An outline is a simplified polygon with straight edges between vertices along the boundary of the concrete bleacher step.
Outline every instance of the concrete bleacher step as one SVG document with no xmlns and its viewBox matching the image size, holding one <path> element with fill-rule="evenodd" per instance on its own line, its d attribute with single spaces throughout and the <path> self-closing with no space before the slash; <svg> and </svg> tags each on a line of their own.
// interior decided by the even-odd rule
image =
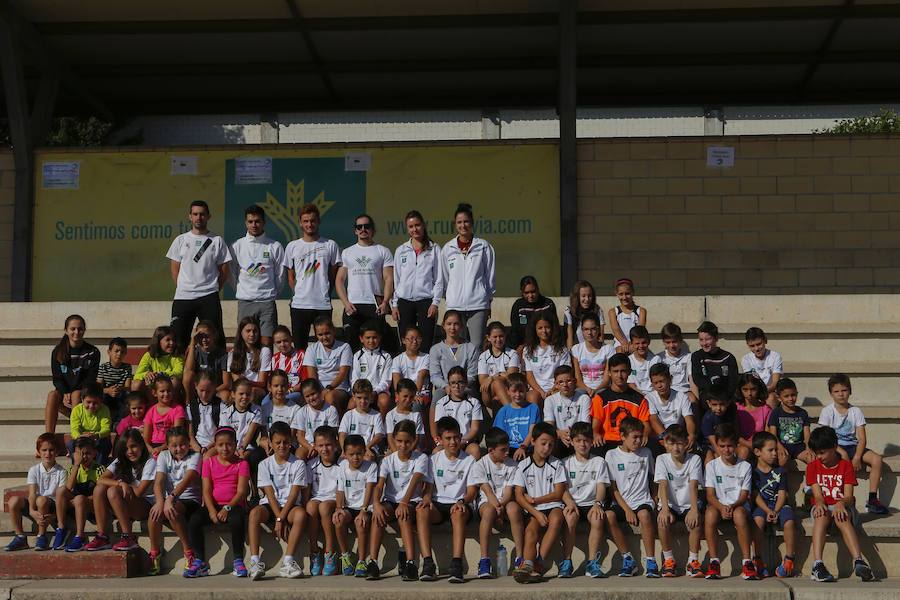
<svg viewBox="0 0 900 600">
<path fill-rule="evenodd" d="M 84 552 L 79 553 L 23 551 L 0 553 L 0 579 L 88 579 L 136 577 L 147 574 L 146 553 L 140 550 L 133 550 L 128 552 L 108 552 L 103 557 Z"/>
</svg>

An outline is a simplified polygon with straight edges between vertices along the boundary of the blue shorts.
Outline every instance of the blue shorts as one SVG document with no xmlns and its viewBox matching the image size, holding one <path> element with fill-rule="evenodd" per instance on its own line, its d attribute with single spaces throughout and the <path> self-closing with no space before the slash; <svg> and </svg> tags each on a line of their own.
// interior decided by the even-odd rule
<svg viewBox="0 0 900 600">
<path fill-rule="evenodd" d="M 783 506 L 778 513 L 778 526 L 783 529 L 787 522 L 796 520 L 792 507 L 788 506 Z M 757 506 L 752 512 L 752 516 L 755 518 L 759 517 L 765 520 L 766 518 L 766 512 L 761 508 Z"/>
<path fill-rule="evenodd" d="M 858 445 L 848 445 L 846 446 L 840 446 L 840 448 L 844 450 L 847 454 L 849 460 L 852 460 L 857 451 Z M 866 455 L 864 454 L 870 450 L 868 448 L 864 448 L 862 455 Z"/>
<path fill-rule="evenodd" d="M 800 443 L 784 443 L 782 444 L 787 451 L 790 458 L 796 459 L 799 454 L 803 452 L 806 448 L 805 443 L 800 442 Z"/>
</svg>

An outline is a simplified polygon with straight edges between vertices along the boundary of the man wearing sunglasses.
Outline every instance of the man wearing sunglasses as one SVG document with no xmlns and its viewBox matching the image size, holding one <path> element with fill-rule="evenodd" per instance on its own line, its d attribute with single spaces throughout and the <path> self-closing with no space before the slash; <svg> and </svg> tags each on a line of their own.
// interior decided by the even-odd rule
<svg viewBox="0 0 900 600">
<path fill-rule="evenodd" d="M 386 346 L 390 346 L 386 337 L 385 317 L 390 311 L 390 300 L 393 293 L 393 255 L 386 247 L 374 243 L 375 228 L 373 219 L 368 214 L 362 214 L 355 219 L 354 228 L 358 243 L 342 251 L 341 264 L 336 275 L 335 288 L 344 308 L 343 321 L 345 341 L 350 344 L 354 352 L 360 349 L 359 331 L 362 324 L 373 319 L 379 324 L 380 332 Z"/>
</svg>

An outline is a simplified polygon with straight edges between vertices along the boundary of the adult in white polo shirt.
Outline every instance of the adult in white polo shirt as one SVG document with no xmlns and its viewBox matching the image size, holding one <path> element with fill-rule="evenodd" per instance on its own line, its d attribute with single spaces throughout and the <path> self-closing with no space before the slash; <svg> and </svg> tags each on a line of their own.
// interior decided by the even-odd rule
<svg viewBox="0 0 900 600">
<path fill-rule="evenodd" d="M 251 205 L 245 209 L 246 236 L 234 242 L 231 247 L 232 257 L 231 269 L 235 280 L 236 296 L 238 303 L 238 322 L 247 317 L 255 317 L 259 323 L 262 346 L 271 346 L 274 329 L 278 324 L 276 300 L 281 291 L 284 280 L 284 249 L 280 242 L 265 235 L 265 213 L 261 206 Z"/>
<path fill-rule="evenodd" d="M 429 238 L 423 215 L 416 209 L 406 214 L 405 221 L 410 239 L 395 250 L 394 258 L 394 294 L 391 302 L 393 316 L 398 325 L 399 339 L 403 339 L 408 328 L 415 325 L 422 334 L 421 352 L 427 354 L 433 342 L 442 288 L 442 274 L 440 266 L 441 247 Z"/>
<path fill-rule="evenodd" d="M 207 226 L 210 215 L 209 207 L 205 201 L 197 200 L 190 203 L 189 214 L 191 230 L 178 236 L 172 243 L 166 255 L 170 259 L 171 275 L 177 286 L 171 311 L 171 326 L 175 329 L 179 349 L 187 349 L 195 320 L 208 320 L 214 323 L 218 330 L 220 339 L 224 339 L 221 306 L 219 292 L 228 278 L 230 257 L 227 245 L 220 236 L 210 233 Z"/>
<path fill-rule="evenodd" d="M 300 225 L 303 232 L 302 238 L 290 242 L 285 250 L 284 265 L 287 271 L 288 284 L 293 291 L 293 297 L 291 303 L 291 327 L 295 347 L 305 350 L 308 345 L 310 328 L 317 317 L 323 316 L 330 319 L 332 315 L 332 306 L 330 293 L 340 262 L 340 249 L 335 241 L 319 236 L 320 214 L 316 205 L 310 203 L 303 206 L 300 212 Z"/>
<path fill-rule="evenodd" d="M 485 327 L 490 314 L 491 305 L 496 289 L 495 266 L 495 250 L 486 240 L 475 237 L 473 228 L 474 218 L 470 204 L 460 204 L 455 211 L 455 223 L 458 235 L 443 246 L 441 253 L 441 266 L 446 308 L 459 311 L 467 328 L 469 341 L 480 346 L 483 341 Z"/>
<path fill-rule="evenodd" d="M 362 324 L 370 320 L 374 321 L 378 324 L 382 339 L 382 347 L 394 354 L 396 343 L 392 344 L 386 337 L 386 329 L 385 318 L 390 310 L 390 302 L 394 285 L 393 273 L 394 261 L 393 256 L 387 248 L 374 242 L 375 228 L 374 220 L 366 213 L 355 218 L 354 227 L 358 243 L 343 250 L 335 284 L 336 291 L 343 304 L 344 310 L 343 316 L 344 338 L 351 346 L 354 352 L 360 349 L 359 331 Z"/>
</svg>

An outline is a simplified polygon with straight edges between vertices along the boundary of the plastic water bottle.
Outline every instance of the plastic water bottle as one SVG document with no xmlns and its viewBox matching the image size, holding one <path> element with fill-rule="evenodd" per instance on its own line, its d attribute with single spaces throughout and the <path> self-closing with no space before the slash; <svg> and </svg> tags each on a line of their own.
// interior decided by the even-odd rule
<svg viewBox="0 0 900 600">
<path fill-rule="evenodd" d="M 506 548 L 501 544 L 498 548 L 496 560 L 497 570 L 497 577 L 504 577 L 508 575 L 509 562 L 508 561 L 508 554 Z"/>
</svg>

